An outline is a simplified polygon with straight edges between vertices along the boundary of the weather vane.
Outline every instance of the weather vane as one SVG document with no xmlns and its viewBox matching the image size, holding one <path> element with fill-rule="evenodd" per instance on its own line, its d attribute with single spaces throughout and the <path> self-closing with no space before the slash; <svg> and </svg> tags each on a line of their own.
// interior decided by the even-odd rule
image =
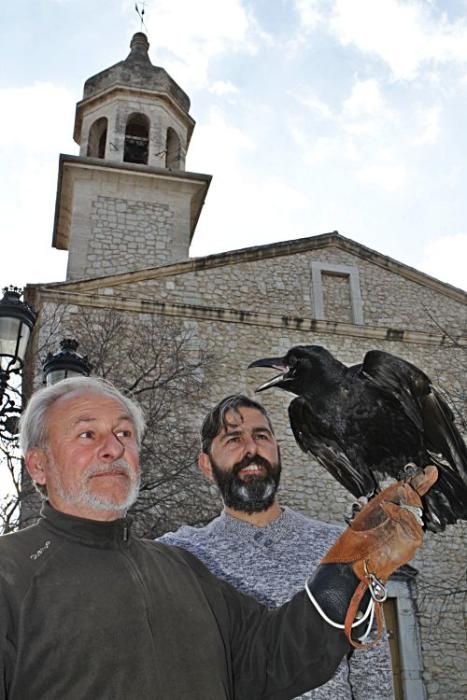
<svg viewBox="0 0 467 700">
<path fill-rule="evenodd" d="M 140 8 L 136 2 L 135 5 L 135 9 L 140 19 L 141 23 L 141 31 L 143 30 L 143 26 L 147 31 L 147 28 L 144 21 L 145 7 L 147 3 L 144 1 L 140 3 L 141 9 Z"/>
</svg>

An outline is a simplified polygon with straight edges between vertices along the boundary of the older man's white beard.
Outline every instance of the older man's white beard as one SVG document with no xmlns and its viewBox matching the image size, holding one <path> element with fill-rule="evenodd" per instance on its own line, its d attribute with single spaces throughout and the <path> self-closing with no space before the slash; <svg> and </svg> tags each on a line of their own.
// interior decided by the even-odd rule
<svg viewBox="0 0 467 700">
<path fill-rule="evenodd" d="M 81 475 L 81 483 L 73 488 L 66 488 L 62 482 L 60 472 L 56 465 L 55 461 L 51 459 L 50 464 L 55 476 L 55 486 L 57 493 L 63 501 L 74 505 L 81 504 L 94 509 L 103 511 L 112 510 L 120 513 L 124 515 L 137 499 L 139 492 L 141 478 L 140 473 L 136 473 L 124 458 L 114 461 L 111 465 L 107 463 L 93 465 L 84 471 Z M 97 494 L 90 491 L 88 484 L 90 478 L 101 473 L 108 473 L 109 467 L 113 467 L 117 468 L 127 476 L 129 482 L 129 486 L 126 498 L 119 500 L 115 498 Z"/>
</svg>

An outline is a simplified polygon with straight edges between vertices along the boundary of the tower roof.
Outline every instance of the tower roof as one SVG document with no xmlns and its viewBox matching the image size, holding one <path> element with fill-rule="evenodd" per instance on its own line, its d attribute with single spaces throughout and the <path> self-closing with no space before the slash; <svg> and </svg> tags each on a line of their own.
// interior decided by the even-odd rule
<svg viewBox="0 0 467 700">
<path fill-rule="evenodd" d="M 133 35 L 130 45 L 130 52 L 127 58 L 89 78 L 84 84 L 83 101 L 96 97 L 101 93 L 118 86 L 136 88 L 167 94 L 187 114 L 190 107 L 190 101 L 188 96 L 178 85 L 163 68 L 152 65 L 148 54 L 149 44 L 146 34 L 138 32 Z"/>
</svg>

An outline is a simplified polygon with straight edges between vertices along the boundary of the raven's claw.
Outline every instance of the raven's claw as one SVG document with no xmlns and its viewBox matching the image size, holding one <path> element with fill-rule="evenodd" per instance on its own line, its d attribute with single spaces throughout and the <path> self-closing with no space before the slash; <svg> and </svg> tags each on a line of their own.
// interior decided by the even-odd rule
<svg viewBox="0 0 467 700">
<path fill-rule="evenodd" d="M 415 476 L 421 472 L 423 472 L 423 469 L 412 462 L 408 462 L 402 469 L 399 473 L 397 479 L 400 481 L 408 481 Z"/>
<path fill-rule="evenodd" d="M 344 519 L 347 525 L 350 525 L 356 516 L 368 502 L 369 498 L 362 496 L 357 499 L 351 504 L 348 512 L 344 515 Z"/>
</svg>

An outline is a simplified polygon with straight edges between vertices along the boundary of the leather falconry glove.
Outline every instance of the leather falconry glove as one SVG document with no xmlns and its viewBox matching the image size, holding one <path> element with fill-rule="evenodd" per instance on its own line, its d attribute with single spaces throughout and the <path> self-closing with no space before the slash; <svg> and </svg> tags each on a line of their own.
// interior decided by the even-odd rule
<svg viewBox="0 0 467 700">
<path fill-rule="evenodd" d="M 422 505 L 421 498 L 438 479 L 437 467 L 430 465 L 406 482 L 395 482 L 373 498 L 359 513 L 323 558 L 312 580 L 307 585 L 307 591 L 312 601 L 320 611 L 331 612 L 331 618 L 345 620 L 343 625 L 335 625 L 344 628 L 347 638 L 354 647 L 368 646 L 374 643 L 362 644 L 352 639 L 352 632 L 359 638 L 363 628 L 362 605 L 367 611 L 372 607 L 371 621 L 366 626 L 368 632 L 374 613 L 376 617 L 379 639 L 382 632 L 382 614 L 381 605 L 386 598 L 385 582 L 394 571 L 411 560 L 422 543 L 423 537 Z"/>
</svg>

